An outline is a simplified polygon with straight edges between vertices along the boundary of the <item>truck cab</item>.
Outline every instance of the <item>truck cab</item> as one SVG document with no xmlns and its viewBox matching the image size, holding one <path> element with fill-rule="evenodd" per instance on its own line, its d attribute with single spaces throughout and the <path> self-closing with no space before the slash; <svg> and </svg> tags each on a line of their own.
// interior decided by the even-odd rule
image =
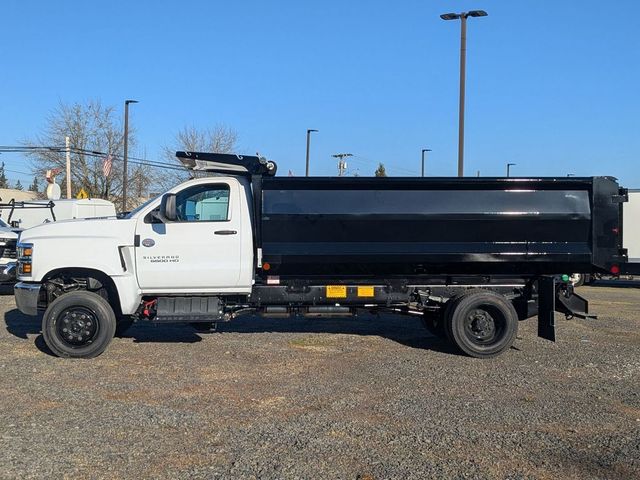
<svg viewBox="0 0 640 480">
<path fill-rule="evenodd" d="M 252 231 L 248 201 L 250 185 L 244 179 L 220 176 L 197 179 L 184 183 L 169 192 L 174 200 L 175 218 L 165 223 L 160 215 L 161 199 L 157 199 L 131 214 L 130 219 L 135 222 L 133 250 L 137 282 L 141 294 L 150 293 L 183 292 L 217 293 L 226 292 L 249 294 L 252 285 L 254 261 Z"/>
</svg>

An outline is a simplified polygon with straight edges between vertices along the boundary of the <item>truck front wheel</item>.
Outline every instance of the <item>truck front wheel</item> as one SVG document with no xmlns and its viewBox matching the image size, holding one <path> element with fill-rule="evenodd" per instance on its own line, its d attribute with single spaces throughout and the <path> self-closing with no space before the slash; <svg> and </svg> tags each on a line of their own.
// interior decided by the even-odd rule
<svg viewBox="0 0 640 480">
<path fill-rule="evenodd" d="M 488 358 L 496 356 L 510 348 L 516 338 L 518 323 L 518 316 L 511 302 L 501 295 L 490 291 L 480 290 L 473 292 L 469 292 L 453 300 L 453 304 L 447 310 L 445 316 L 445 325 L 451 341 L 463 352 L 473 357 L 480 358 Z"/>
<path fill-rule="evenodd" d="M 114 335 L 116 327 L 116 319 L 113 310 L 107 301 L 99 295 L 85 291 L 76 291 L 62 295 L 52 302 L 44 313 L 42 328 L 43 336 L 47 345 L 54 354 L 61 357 L 82 358 L 92 358 L 101 354 L 107 347 Z"/>
</svg>

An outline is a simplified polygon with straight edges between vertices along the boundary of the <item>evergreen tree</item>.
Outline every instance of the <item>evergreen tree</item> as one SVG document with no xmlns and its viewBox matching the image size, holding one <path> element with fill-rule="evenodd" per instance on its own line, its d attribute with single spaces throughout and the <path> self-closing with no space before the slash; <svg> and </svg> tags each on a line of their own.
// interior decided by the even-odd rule
<svg viewBox="0 0 640 480">
<path fill-rule="evenodd" d="M 32 192 L 39 192 L 39 187 L 38 180 L 36 176 L 34 176 L 33 183 L 29 186 L 28 190 Z"/>
<path fill-rule="evenodd" d="M 17 190 L 23 190 L 23 187 L 20 181 L 21 180 L 17 180 L 17 181 L 14 188 Z"/>
<path fill-rule="evenodd" d="M 386 171 L 385 167 L 383 163 L 379 163 L 379 164 L 374 174 L 377 177 L 387 177 Z"/>
<path fill-rule="evenodd" d="M 8 181 L 5 172 L 5 164 L 3 161 L 0 167 L 0 188 L 9 188 Z"/>
</svg>

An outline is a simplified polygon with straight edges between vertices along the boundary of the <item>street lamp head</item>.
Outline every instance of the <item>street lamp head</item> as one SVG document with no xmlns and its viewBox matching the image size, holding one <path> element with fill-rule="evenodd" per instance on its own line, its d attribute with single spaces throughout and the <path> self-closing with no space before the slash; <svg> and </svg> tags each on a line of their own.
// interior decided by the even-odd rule
<svg viewBox="0 0 640 480">
<path fill-rule="evenodd" d="M 429 149 L 422 149 L 422 152 L 430 152 L 433 150 Z"/>
<path fill-rule="evenodd" d="M 439 16 L 444 20 L 455 20 L 461 18 L 461 15 L 456 13 L 446 13 Z"/>
<path fill-rule="evenodd" d="M 140 103 L 136 100 L 134 100 L 128 99 L 130 100 L 125 100 L 125 105 L 131 104 L 134 103 Z"/>
<path fill-rule="evenodd" d="M 474 10 L 467 12 L 467 14 L 465 15 L 472 17 L 483 17 L 488 15 L 486 11 L 482 10 Z"/>
<path fill-rule="evenodd" d="M 320 130 L 314 129 L 307 129 L 307 132 L 317 132 Z"/>
</svg>

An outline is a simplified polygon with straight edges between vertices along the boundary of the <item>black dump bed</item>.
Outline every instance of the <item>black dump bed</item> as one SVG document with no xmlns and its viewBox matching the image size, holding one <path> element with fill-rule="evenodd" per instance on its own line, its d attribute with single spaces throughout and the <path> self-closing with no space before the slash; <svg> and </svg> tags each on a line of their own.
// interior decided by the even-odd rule
<svg viewBox="0 0 640 480">
<path fill-rule="evenodd" d="M 403 276 L 439 274 L 507 274 L 530 275 L 582 272 L 606 272 L 625 261 L 621 243 L 621 202 L 625 198 L 615 179 L 608 177 L 578 178 L 325 178 L 263 177 L 262 182 L 262 207 L 260 242 L 264 261 L 270 264 L 269 275 L 298 276 L 313 275 L 346 276 Z"/>
</svg>

